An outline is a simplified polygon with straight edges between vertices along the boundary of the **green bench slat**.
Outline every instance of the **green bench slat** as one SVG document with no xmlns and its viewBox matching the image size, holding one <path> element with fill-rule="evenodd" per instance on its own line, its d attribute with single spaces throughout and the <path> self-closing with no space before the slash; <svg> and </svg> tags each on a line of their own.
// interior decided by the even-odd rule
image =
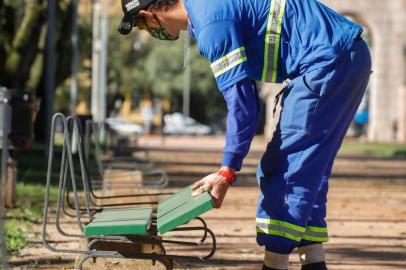
<svg viewBox="0 0 406 270">
<path fill-rule="evenodd" d="M 84 232 L 85 236 L 97 236 L 120 235 L 142 234 L 146 234 L 151 221 L 152 212 L 152 208 L 129 208 L 127 209 L 111 209 L 105 210 L 95 216 L 95 219 L 84 228 Z"/>
<path fill-rule="evenodd" d="M 157 221 L 158 231 L 163 234 L 174 229 L 179 226 L 184 224 L 199 216 L 208 211 L 214 208 L 211 196 L 208 192 L 204 192 L 201 194 L 195 197 L 192 196 L 192 190 L 190 186 L 162 201 L 158 204 Z"/>
</svg>

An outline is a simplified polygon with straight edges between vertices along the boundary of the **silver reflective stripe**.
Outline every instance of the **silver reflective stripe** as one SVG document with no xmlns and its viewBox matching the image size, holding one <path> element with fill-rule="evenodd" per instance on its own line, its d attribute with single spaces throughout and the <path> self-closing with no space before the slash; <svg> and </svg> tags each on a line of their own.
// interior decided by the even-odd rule
<svg viewBox="0 0 406 270">
<path fill-rule="evenodd" d="M 279 52 L 282 26 L 282 22 L 286 4 L 286 0 L 271 0 L 271 6 L 268 21 L 267 29 L 265 37 L 264 65 L 262 75 L 262 81 L 276 83 Z"/>
<path fill-rule="evenodd" d="M 306 230 L 305 235 L 312 237 L 327 238 L 328 238 L 328 233 L 326 232 L 317 232 L 307 231 Z"/>
<path fill-rule="evenodd" d="M 284 227 L 277 225 L 271 224 L 257 223 L 257 227 L 269 231 L 278 231 L 284 233 L 286 233 L 292 235 L 296 237 L 302 237 L 304 233 L 296 230 Z"/>
<path fill-rule="evenodd" d="M 234 50 L 223 57 L 212 63 L 211 66 L 213 72 L 215 76 L 216 77 L 220 76 L 234 67 L 248 60 L 246 54 L 244 46 L 239 48 L 235 50 Z"/>
<path fill-rule="evenodd" d="M 307 227 L 305 233 L 303 237 L 303 239 L 312 241 L 317 242 L 327 242 L 329 239 L 327 228 L 309 227 Z"/>
</svg>

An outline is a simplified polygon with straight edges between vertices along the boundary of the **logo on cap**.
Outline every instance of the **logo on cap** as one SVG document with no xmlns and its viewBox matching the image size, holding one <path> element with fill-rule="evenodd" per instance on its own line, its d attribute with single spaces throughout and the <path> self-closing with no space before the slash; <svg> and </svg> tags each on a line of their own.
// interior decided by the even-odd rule
<svg viewBox="0 0 406 270">
<path fill-rule="evenodd" d="M 139 0 L 134 0 L 130 2 L 125 5 L 125 6 L 127 10 L 127 12 L 129 12 L 134 9 L 138 7 L 139 5 L 140 7 L 140 3 Z"/>
</svg>

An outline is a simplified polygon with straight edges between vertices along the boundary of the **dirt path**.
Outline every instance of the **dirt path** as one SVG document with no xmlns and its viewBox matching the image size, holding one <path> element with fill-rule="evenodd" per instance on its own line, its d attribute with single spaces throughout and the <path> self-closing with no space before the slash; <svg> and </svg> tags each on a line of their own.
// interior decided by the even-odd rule
<svg viewBox="0 0 406 270">
<path fill-rule="evenodd" d="M 381 160 L 346 157 L 337 159 L 331 181 L 328 206 L 328 215 L 330 242 L 326 244 L 329 269 L 336 270 L 395 270 L 406 269 L 406 160 Z M 255 151 L 246 159 L 245 167 L 240 176 L 238 185 L 231 189 L 221 210 L 214 210 L 203 216 L 217 236 L 217 252 L 211 260 L 203 263 L 176 261 L 176 269 L 261 269 L 262 249 L 255 244 L 255 208 L 258 191 L 254 174 L 256 165 L 261 153 Z M 222 155 L 215 151 L 191 152 L 172 151 L 170 152 L 152 152 L 150 156 L 157 165 L 168 172 L 172 181 L 170 190 L 175 190 L 188 184 L 209 173 L 216 171 Z M 39 261 L 38 265 L 20 266 L 21 269 L 72 269 L 74 264 L 68 262 L 76 257 L 63 255 L 58 263 L 50 265 L 47 260 L 53 261 L 59 257 L 47 251 L 38 243 L 33 243 L 18 256 L 11 258 L 15 261 L 33 258 Z M 158 266 L 153 268 L 149 262 L 106 260 L 99 260 L 96 265 L 88 262 L 87 269 L 163 269 Z M 73 241 L 62 242 L 62 238 L 56 237 L 56 246 L 61 246 L 79 247 L 78 242 Z M 291 269 L 295 270 L 300 269 L 297 253 L 291 255 Z M 64 225 L 67 230 L 75 231 L 77 227 L 67 218 Z M 40 226 L 33 226 L 36 233 L 34 238 L 39 239 Z M 262 148 L 261 142 L 255 142 L 254 149 Z M 186 249 L 182 253 L 195 254 L 194 250 Z M 55 231 L 50 234 L 51 239 L 57 235 Z"/>
</svg>

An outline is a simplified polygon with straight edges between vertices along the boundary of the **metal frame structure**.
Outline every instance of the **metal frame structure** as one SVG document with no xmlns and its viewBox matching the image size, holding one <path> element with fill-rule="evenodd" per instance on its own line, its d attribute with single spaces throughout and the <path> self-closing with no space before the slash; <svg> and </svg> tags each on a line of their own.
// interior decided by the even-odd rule
<svg viewBox="0 0 406 270">
<path fill-rule="evenodd" d="M 90 207 L 92 211 L 97 212 L 106 207 L 126 206 L 137 205 L 157 205 L 159 201 L 138 201 L 123 203 L 102 203 L 103 200 L 130 198 L 147 198 L 153 196 L 157 196 L 172 195 L 173 193 L 166 192 L 142 194 L 117 194 L 110 196 L 104 196 L 96 194 L 96 189 L 90 175 L 87 160 L 85 156 L 85 146 L 83 142 L 83 138 L 79 118 L 77 117 L 68 117 L 66 121 L 67 125 L 66 131 L 71 143 L 74 141 L 78 144 L 74 146 L 78 151 L 81 174 L 82 182 L 81 188 L 87 189 L 88 198 L 86 198 L 86 202 Z M 76 209 L 70 198 L 71 189 L 67 189 L 65 194 L 66 200 L 66 205 L 72 210 Z M 74 215 L 63 206 L 64 213 L 69 216 L 73 216 Z M 76 183 L 76 187 L 80 187 L 80 182 Z M 81 212 L 85 211 L 85 208 L 80 208 Z M 126 187 L 137 187 L 133 185 L 129 185 Z M 65 179 L 67 172 L 65 172 L 64 177 Z"/>
<path fill-rule="evenodd" d="M 83 170 L 81 170 L 85 199 L 85 209 L 81 212 L 79 196 L 77 188 L 76 177 L 71 146 L 71 137 L 68 131 L 69 127 L 68 121 L 64 115 L 58 113 L 53 116 L 51 124 L 51 128 L 48 165 L 42 228 L 42 239 L 44 246 L 52 252 L 76 254 L 83 255 L 78 265 L 78 269 L 82 269 L 84 263 L 89 259 L 104 258 L 131 259 L 139 259 L 150 260 L 154 263 L 157 261 L 164 265 L 167 269 L 172 269 L 173 259 L 189 259 L 206 260 L 212 257 L 216 250 L 216 239 L 214 234 L 207 226 L 204 220 L 200 218 L 194 219 L 203 225 L 197 226 L 184 225 L 171 231 L 182 232 L 191 231 L 202 232 L 203 236 L 196 241 L 182 241 L 166 239 L 162 236 L 158 235 L 157 228 L 157 217 L 153 214 L 152 221 L 147 234 L 143 235 L 108 236 L 86 237 L 84 234 L 84 225 L 90 223 L 94 218 L 89 201 L 90 193 L 88 187 L 87 179 Z M 57 120 L 61 121 L 64 129 L 64 138 L 59 176 L 55 225 L 58 232 L 65 237 L 80 239 L 89 239 L 90 242 L 87 249 L 77 249 L 59 248 L 52 246 L 50 241 L 47 238 L 47 231 L 49 207 L 49 200 L 51 181 L 51 174 L 53 170 L 53 164 L 55 156 L 54 150 L 55 130 Z M 73 191 L 75 218 L 80 233 L 68 233 L 61 228 L 60 220 L 62 212 L 67 185 L 69 179 Z M 210 252 L 204 256 L 187 256 L 175 254 L 169 254 L 166 252 L 165 245 L 192 246 L 190 247 L 202 246 L 208 238 L 209 235 L 212 240 Z M 139 249 L 140 245 L 148 245 L 152 247 L 152 251 L 146 252 Z M 85 163 L 81 163 L 81 169 L 84 169 Z M 78 155 L 83 157 L 83 153 Z"/>
<path fill-rule="evenodd" d="M 68 117 L 66 120 L 66 132 L 70 142 L 76 141 L 75 147 L 78 151 L 79 160 L 81 173 L 79 177 L 83 180 L 76 183 L 76 188 L 81 187 L 85 192 L 86 196 L 85 200 L 87 205 L 93 213 L 99 212 L 106 207 L 131 206 L 138 205 L 157 205 L 159 201 L 141 201 L 121 203 L 102 203 L 103 200 L 130 198 L 147 198 L 153 196 L 158 196 L 171 195 L 174 193 L 168 193 L 162 192 L 158 193 L 138 194 L 116 194 L 112 196 L 103 196 L 96 194 L 96 187 L 94 185 L 94 181 L 92 181 L 88 167 L 88 164 L 85 155 L 85 146 L 83 142 L 83 138 L 79 118 L 75 117 Z M 72 210 L 76 209 L 71 200 L 71 192 L 73 189 L 73 185 L 71 185 L 71 189 L 64 189 L 66 200 L 66 205 Z M 72 217 L 75 216 L 63 204 L 63 209 L 65 214 Z M 69 184 L 66 180 L 68 172 L 66 166 L 63 178 L 65 185 Z M 79 209 L 82 212 L 87 210 L 83 207 Z M 137 188 L 133 185 L 127 187 Z"/>
<path fill-rule="evenodd" d="M 2 110 L 1 116 L 4 116 L 0 120 L 0 128 L 2 132 L 0 139 L 0 147 L 1 151 L 0 162 L 0 186 L 5 187 L 0 189 L 0 204 L 6 203 L 6 193 L 5 193 L 7 182 L 8 174 L 8 170 L 7 165 L 9 157 L 9 145 L 8 138 L 11 128 L 11 109 L 9 104 L 11 97 L 7 89 L 0 86 L 0 110 Z"/>
<path fill-rule="evenodd" d="M 158 188 L 166 187 L 169 183 L 168 175 L 162 170 L 153 168 L 153 163 L 148 158 L 148 151 L 145 151 L 146 155 L 146 159 L 141 159 L 130 156 L 115 156 L 110 159 L 103 159 L 104 154 L 99 141 L 100 135 L 100 131 L 104 129 L 111 132 L 107 134 L 112 134 L 108 124 L 103 122 L 101 123 L 96 123 L 91 120 L 87 120 L 85 126 L 84 143 L 86 160 L 89 164 L 91 153 L 91 146 L 94 145 L 95 156 L 94 154 L 98 174 L 102 179 L 105 174 L 106 169 L 138 170 L 143 177 L 159 176 L 158 180 L 154 178 L 147 181 L 151 183 L 144 183 L 143 186 Z M 108 187 L 112 185 L 125 186 L 133 186 L 134 184 L 129 181 L 121 181 L 114 183 L 106 184 L 105 180 L 102 185 Z M 121 172 L 116 175 L 119 177 L 123 177 L 131 175 L 127 172 Z"/>
</svg>

